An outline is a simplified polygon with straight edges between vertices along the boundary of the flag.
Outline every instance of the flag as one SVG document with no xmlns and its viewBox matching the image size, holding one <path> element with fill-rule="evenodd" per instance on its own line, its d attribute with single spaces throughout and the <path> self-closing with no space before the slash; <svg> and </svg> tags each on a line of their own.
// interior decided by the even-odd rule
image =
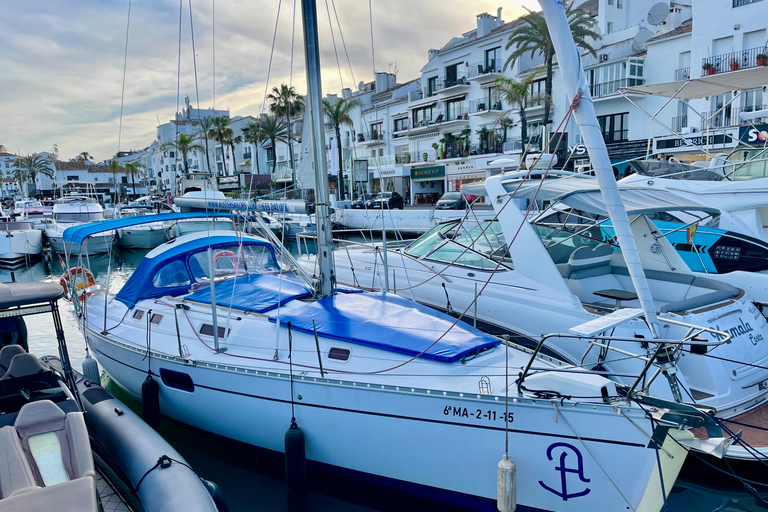
<svg viewBox="0 0 768 512">
<path fill-rule="evenodd" d="M 694 236 L 697 230 L 698 224 L 699 223 L 697 223 L 688 227 L 686 231 L 687 237 L 687 241 L 688 245 L 693 243 Z"/>
</svg>

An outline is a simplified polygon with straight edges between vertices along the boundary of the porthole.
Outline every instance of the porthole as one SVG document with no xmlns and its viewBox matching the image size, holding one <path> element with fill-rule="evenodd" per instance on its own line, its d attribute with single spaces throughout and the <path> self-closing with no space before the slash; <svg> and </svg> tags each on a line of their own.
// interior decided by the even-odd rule
<svg viewBox="0 0 768 512">
<path fill-rule="evenodd" d="M 351 353 L 349 349 L 337 347 L 332 347 L 328 354 L 328 358 L 334 360 L 345 361 L 349 360 Z"/>
<path fill-rule="evenodd" d="M 208 336 L 213 337 L 214 331 L 212 324 L 203 324 L 199 330 L 200 334 Z M 225 327 L 218 326 L 218 338 L 225 338 L 227 333 Z"/>
<path fill-rule="evenodd" d="M 165 386 L 188 392 L 194 392 L 194 384 L 191 378 L 188 374 L 162 368 L 161 367 L 160 372 L 161 380 Z"/>
<path fill-rule="evenodd" d="M 144 315 L 144 311 L 142 310 L 136 310 L 133 315 L 133 318 L 137 320 L 141 320 L 142 319 Z"/>
<path fill-rule="evenodd" d="M 159 314 L 153 314 L 151 317 L 151 324 L 155 325 L 159 325 L 161 323 L 163 316 Z"/>
</svg>

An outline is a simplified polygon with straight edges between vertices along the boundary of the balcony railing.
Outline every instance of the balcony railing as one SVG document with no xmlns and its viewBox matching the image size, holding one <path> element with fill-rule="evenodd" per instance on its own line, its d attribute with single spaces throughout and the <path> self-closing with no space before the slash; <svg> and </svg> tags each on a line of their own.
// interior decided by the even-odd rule
<svg viewBox="0 0 768 512">
<path fill-rule="evenodd" d="M 410 163 L 411 161 L 411 157 L 410 152 L 405 151 L 398 154 L 394 155 L 395 159 L 395 164 L 401 164 Z"/>
<path fill-rule="evenodd" d="M 459 85 L 467 85 L 467 72 L 464 70 L 458 70 L 455 76 L 449 76 L 446 74 L 442 83 L 442 87 L 437 89 L 440 90 Z"/>
<path fill-rule="evenodd" d="M 405 135 L 405 133 L 398 133 L 400 132 L 404 132 L 408 130 L 409 130 L 410 123 L 407 119 L 406 121 L 399 124 L 393 124 L 393 138 L 395 138 L 400 137 Z"/>
<path fill-rule="evenodd" d="M 395 155 L 385 155 L 381 156 L 373 156 L 367 158 L 369 167 L 377 166 L 392 165 L 396 163 Z"/>
<path fill-rule="evenodd" d="M 376 131 L 370 133 L 357 133 L 357 142 L 384 141 L 384 133 L 379 133 Z"/>
<path fill-rule="evenodd" d="M 768 105 L 757 105 L 737 108 L 727 108 L 717 111 L 702 112 L 701 129 L 703 131 L 707 130 L 707 126 L 712 129 L 745 125 L 746 123 L 741 120 L 741 112 L 751 112 L 766 109 L 768 109 Z M 768 118 L 757 118 L 749 121 L 755 124 L 759 124 L 768 120 Z"/>
<path fill-rule="evenodd" d="M 758 2 L 763 0 L 733 0 L 733 4 L 732 5 L 734 8 Z"/>
<path fill-rule="evenodd" d="M 684 68 L 680 68 L 675 71 L 675 81 L 679 81 L 688 80 L 690 79 L 690 67 L 686 67 Z"/>
<path fill-rule="evenodd" d="M 488 61 L 489 62 L 483 61 L 474 63 L 469 65 L 469 78 L 472 78 L 492 73 L 500 73 L 502 65 L 501 62 L 497 62 L 494 58 Z"/>
<path fill-rule="evenodd" d="M 443 120 L 437 122 L 446 122 L 467 119 L 468 112 L 467 107 L 452 107 L 447 110 Z"/>
<path fill-rule="evenodd" d="M 701 77 L 705 75 L 752 68 L 766 65 L 765 58 L 767 51 L 765 46 L 763 46 L 714 56 L 702 59 L 702 66 Z M 762 57 L 759 64 L 758 60 L 758 55 L 762 55 Z"/>
<path fill-rule="evenodd" d="M 426 127 L 444 122 L 446 119 L 445 112 L 440 110 L 433 110 L 430 118 L 414 122 L 411 129 Z"/>
<path fill-rule="evenodd" d="M 593 98 L 598 98 L 610 95 L 617 94 L 619 88 L 631 86 L 642 85 L 645 83 L 644 79 L 632 78 L 624 78 L 622 79 L 596 84 L 590 86 L 590 93 Z"/>
<path fill-rule="evenodd" d="M 490 102 L 486 99 L 479 99 L 477 100 L 473 100 L 469 102 L 469 107 L 468 111 L 470 114 L 482 112 L 501 111 L 503 110 L 502 102 L 499 100 Z"/>
<path fill-rule="evenodd" d="M 676 132 L 680 132 L 684 128 L 688 126 L 688 115 L 683 115 L 681 116 L 677 116 L 672 118 L 672 129 Z"/>
</svg>

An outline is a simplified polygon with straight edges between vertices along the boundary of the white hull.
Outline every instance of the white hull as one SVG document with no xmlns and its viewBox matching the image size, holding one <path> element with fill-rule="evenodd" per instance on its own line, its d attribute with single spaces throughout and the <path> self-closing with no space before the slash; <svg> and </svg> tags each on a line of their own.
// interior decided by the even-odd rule
<svg viewBox="0 0 768 512">
<path fill-rule="evenodd" d="M 118 231 L 118 236 L 117 245 L 122 248 L 129 249 L 151 249 L 166 242 L 169 238 L 168 229 L 161 225 L 153 225 L 146 225 L 120 229 Z"/>
<path fill-rule="evenodd" d="M 377 382 L 402 379 L 391 377 L 372 379 L 336 375 L 327 379 L 294 372 L 295 416 L 306 437 L 307 460 L 365 474 L 384 477 L 441 492 L 449 491 L 487 500 L 496 499 L 496 467 L 504 448 L 504 398 L 496 392 L 490 395 L 456 391 L 455 377 L 439 379 L 444 388 L 398 387 Z M 598 403 L 561 406 L 559 402 L 510 397 L 510 456 L 517 465 L 518 503 L 538 509 L 557 511 L 612 510 L 658 510 L 661 503 L 655 450 L 647 448 L 649 432 L 642 432 L 611 407 Z M 247 444 L 282 453 L 285 433 L 291 419 L 291 392 L 287 365 L 265 362 L 247 366 L 224 354 L 212 354 L 202 359 L 181 358 L 152 350 L 150 356 L 154 374 L 169 369 L 189 376 L 194 384 L 194 392 L 173 389 L 159 378 L 161 413 L 178 421 Z M 137 399 L 146 375 L 146 346 L 100 334 L 93 314 L 93 328 L 86 327 L 87 340 L 106 372 Z M 660 451 L 668 493 L 686 454 L 669 438 L 663 446 L 675 459 Z M 584 482 L 575 473 L 568 476 L 567 494 L 586 493 L 566 499 L 543 488 L 542 483 L 561 493 L 561 473 L 555 469 L 563 452 L 570 467 L 578 467 L 576 452 L 582 457 Z M 637 408 L 621 408 L 635 423 L 647 425 Z M 294 343 L 312 341 L 295 336 Z"/>
<path fill-rule="evenodd" d="M 20 231 L 0 232 L 0 263 L 10 264 L 22 260 L 32 257 L 37 257 L 41 255 L 43 246 L 42 241 L 42 232 L 39 230 L 22 230 Z"/>
<path fill-rule="evenodd" d="M 111 232 L 98 234 L 89 238 L 83 246 L 70 242 L 64 243 L 62 232 L 56 231 L 50 232 L 46 230 L 46 237 L 50 245 L 51 251 L 57 254 L 67 254 L 72 256 L 76 256 L 81 253 L 86 254 L 86 248 L 89 255 L 106 253 L 110 251 L 114 242 L 116 236 Z"/>
</svg>

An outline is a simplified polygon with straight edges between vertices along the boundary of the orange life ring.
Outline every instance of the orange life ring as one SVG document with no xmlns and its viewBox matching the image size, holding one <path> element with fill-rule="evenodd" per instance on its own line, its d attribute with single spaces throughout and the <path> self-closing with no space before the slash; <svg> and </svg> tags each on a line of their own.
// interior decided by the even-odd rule
<svg viewBox="0 0 768 512">
<path fill-rule="evenodd" d="M 77 295 L 79 300 L 83 301 L 88 299 L 92 294 L 91 288 L 96 285 L 93 273 L 89 270 L 83 267 L 75 267 L 70 269 L 61 276 L 60 283 L 65 292 L 65 300 L 72 300 L 70 285 L 73 286 L 74 290 Z"/>
<path fill-rule="evenodd" d="M 240 264 L 240 259 L 236 253 L 232 251 L 227 250 L 223 250 L 218 252 L 214 255 L 213 260 L 214 271 L 228 271 L 230 270 L 236 272 L 239 270 Z M 216 267 L 220 260 L 225 259 L 223 258 L 228 258 L 232 263 L 232 269 L 217 269 Z"/>
</svg>

